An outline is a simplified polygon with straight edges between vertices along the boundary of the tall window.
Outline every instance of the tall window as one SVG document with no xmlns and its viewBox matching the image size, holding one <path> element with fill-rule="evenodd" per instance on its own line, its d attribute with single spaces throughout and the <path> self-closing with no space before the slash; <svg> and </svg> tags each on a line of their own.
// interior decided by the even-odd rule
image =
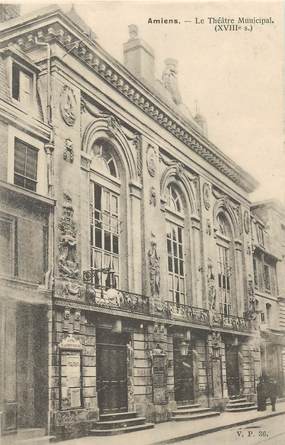
<svg viewBox="0 0 285 445">
<path fill-rule="evenodd" d="M 167 225 L 167 243 L 168 265 L 168 278 L 169 300 L 174 302 L 177 304 L 185 304 L 185 278 L 184 255 L 184 236 L 183 232 L 184 224 L 184 215 L 182 202 L 178 193 L 172 185 L 169 185 L 167 192 L 167 205 L 169 211 L 167 217 L 168 218 Z"/>
<path fill-rule="evenodd" d="M 232 292 L 233 270 L 233 258 L 231 240 L 231 231 L 228 223 L 226 219 L 223 214 L 219 214 L 217 219 L 218 225 L 218 234 L 222 235 L 218 239 L 217 245 L 218 255 L 218 262 L 217 266 L 218 270 L 218 285 L 220 301 L 220 312 L 226 316 L 231 314 L 232 310 Z"/>
<path fill-rule="evenodd" d="M 25 105 L 30 105 L 32 100 L 33 82 L 33 74 L 27 71 L 14 62 L 12 65 L 12 97 L 16 100 Z"/>
<path fill-rule="evenodd" d="M 36 192 L 37 180 L 37 172 L 38 154 L 38 150 L 26 143 L 16 138 L 15 140 L 14 163 L 14 183 L 19 186 Z"/>
<path fill-rule="evenodd" d="M 118 178 L 118 172 L 115 160 L 112 155 L 108 143 L 96 144 L 94 150 L 95 157 L 93 159 L 97 171 L 104 174 L 104 185 L 100 182 L 100 178 L 98 175 L 98 181 L 91 182 L 91 220 L 90 229 L 91 251 L 91 268 L 94 272 L 94 283 L 97 287 L 101 286 L 105 288 L 115 287 L 119 287 L 119 257 L 120 231 L 119 208 L 119 187 L 108 180 L 108 177 Z"/>
</svg>

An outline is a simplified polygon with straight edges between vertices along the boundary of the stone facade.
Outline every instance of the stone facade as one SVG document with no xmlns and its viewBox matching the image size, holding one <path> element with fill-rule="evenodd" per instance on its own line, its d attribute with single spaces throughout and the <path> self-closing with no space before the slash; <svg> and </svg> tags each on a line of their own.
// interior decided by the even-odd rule
<svg viewBox="0 0 285 445">
<path fill-rule="evenodd" d="M 254 179 L 218 150 L 206 137 L 203 130 L 190 115 L 183 115 L 177 81 L 177 64 L 173 60 L 167 63 L 168 70 L 175 65 L 175 79 L 167 79 L 165 89 L 154 93 L 157 83 L 153 76 L 155 61 L 151 50 L 138 36 L 136 28 L 131 28 L 130 40 L 124 48 L 128 68 L 136 77 L 132 76 L 97 45 L 88 31 L 84 33 L 72 13 L 72 27 L 60 9 L 51 8 L 38 13 L 36 22 L 19 19 L 23 25 L 16 33 L 5 24 L 1 38 L 1 68 L 8 73 L 7 83 L 13 81 L 11 66 L 15 63 L 29 71 L 31 82 L 37 80 L 33 108 L 35 113 L 30 116 L 19 98 L 17 108 L 9 90 L 2 89 L 0 100 L 9 102 L 9 111 L 1 109 L 0 143 L 6 148 L 1 151 L 1 185 L 7 194 L 24 195 L 28 206 L 13 204 L 9 197 L 7 214 L 22 212 L 33 236 L 28 238 L 29 252 L 23 250 L 20 256 L 30 258 L 41 281 L 33 284 L 34 299 L 43 306 L 47 335 L 42 339 L 47 356 L 33 354 L 31 362 L 42 362 L 46 375 L 47 400 L 37 399 L 46 415 L 39 424 L 60 437 L 71 437 L 85 434 L 102 413 L 134 411 L 154 422 L 168 421 L 177 405 L 195 402 L 222 410 L 230 397 L 242 395 L 254 401 L 257 379 L 261 375 L 259 323 L 253 281 L 253 246 L 249 196 L 256 184 Z M 39 180 L 35 191 L 27 191 L 15 184 L 13 161 L 15 137 L 38 149 Z M 36 254 L 39 248 L 33 223 L 47 225 L 46 264 L 40 270 Z M 8 281 L 14 293 L 26 291 L 27 283 L 21 283 L 10 271 Z M 39 425 L 34 418 L 23 420 L 23 427 Z M 20 409 L 22 401 L 14 397 L 15 410 Z M 1 410 L 6 411 L 6 400 L 1 401 Z M 31 328 L 28 338 L 37 335 Z M 27 325 L 37 327 L 31 318 Z M 129 58 L 129 49 L 137 53 Z M 19 249 L 26 245 L 21 240 Z"/>
</svg>

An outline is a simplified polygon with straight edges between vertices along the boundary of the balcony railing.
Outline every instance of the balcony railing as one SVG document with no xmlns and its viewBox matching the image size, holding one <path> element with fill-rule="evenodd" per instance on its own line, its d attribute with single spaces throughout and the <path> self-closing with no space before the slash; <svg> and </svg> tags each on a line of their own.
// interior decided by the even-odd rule
<svg viewBox="0 0 285 445">
<path fill-rule="evenodd" d="M 232 315 L 216 314 L 212 317 L 211 321 L 211 325 L 214 327 L 218 327 L 223 329 L 227 329 L 237 331 L 244 332 L 249 330 L 251 326 L 250 321 L 249 319 Z"/>
<path fill-rule="evenodd" d="M 85 292 L 82 286 L 64 286 L 64 293 L 61 288 L 61 294 L 68 298 L 72 297 L 78 301 L 78 297 L 84 297 L 85 303 L 91 306 L 114 311 L 121 311 L 140 315 L 156 317 L 167 320 L 174 320 L 192 323 L 198 325 L 206 326 L 212 329 L 216 328 L 241 332 L 246 332 L 252 329 L 252 323 L 249 318 L 232 315 L 227 315 L 206 309 L 169 301 L 159 303 L 154 301 L 147 296 L 127 291 L 114 288 L 107 288 L 100 286 L 96 286 L 92 282 L 93 278 L 92 271 L 85 271 L 83 278 L 85 285 Z"/>
<path fill-rule="evenodd" d="M 174 319 L 191 322 L 204 325 L 209 325 L 209 311 L 206 309 L 194 307 L 182 304 L 178 304 L 174 302 L 166 301 L 168 309 L 169 318 Z"/>
<path fill-rule="evenodd" d="M 150 311 L 149 298 L 145 296 L 138 294 L 126 291 L 111 288 L 107 290 L 102 288 L 96 288 L 92 286 L 87 286 L 86 293 L 87 299 L 89 303 L 93 306 L 117 310 L 121 310 L 127 312 L 142 314 L 146 315 L 150 315 Z"/>
</svg>

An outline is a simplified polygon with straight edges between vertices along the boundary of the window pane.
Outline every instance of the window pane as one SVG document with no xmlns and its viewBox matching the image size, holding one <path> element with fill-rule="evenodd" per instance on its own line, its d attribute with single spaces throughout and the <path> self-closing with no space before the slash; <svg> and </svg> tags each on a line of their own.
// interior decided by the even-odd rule
<svg viewBox="0 0 285 445">
<path fill-rule="evenodd" d="M 24 187 L 27 189 L 34 191 L 36 191 L 36 182 L 33 181 L 28 179 L 25 179 Z"/>
<path fill-rule="evenodd" d="M 167 251 L 170 255 L 171 253 L 171 240 L 167 239 Z"/>
<path fill-rule="evenodd" d="M 174 271 L 177 275 L 178 273 L 178 259 L 176 258 L 174 258 Z"/>
<path fill-rule="evenodd" d="M 97 210 L 101 210 L 101 200 L 102 190 L 101 186 L 100 186 L 96 184 L 95 186 L 94 184 L 95 190 L 95 207 Z"/>
<path fill-rule="evenodd" d="M 107 250 L 105 251 L 111 252 L 111 236 L 110 232 L 106 231 L 104 233 L 104 250 Z"/>
<path fill-rule="evenodd" d="M 179 258 L 182 259 L 183 257 L 183 252 L 182 245 L 179 245 Z"/>
<path fill-rule="evenodd" d="M 117 254 L 119 253 L 118 237 L 114 235 L 113 236 L 113 252 Z"/>
<path fill-rule="evenodd" d="M 95 245 L 96 247 L 100 247 L 101 249 L 102 245 L 102 233 L 101 229 L 96 227 L 95 230 Z"/>
<path fill-rule="evenodd" d="M 112 213 L 113 213 L 117 214 L 118 212 L 118 198 L 116 196 L 112 195 L 111 200 L 111 209 Z"/>
<path fill-rule="evenodd" d="M 108 165 L 110 173 L 113 177 L 117 177 L 117 175 L 114 161 L 112 158 L 108 163 Z"/>
<path fill-rule="evenodd" d="M 184 265 L 183 261 L 180 260 L 180 275 L 184 275 Z"/>
<path fill-rule="evenodd" d="M 173 255 L 176 256 L 177 256 L 177 244 L 175 243 L 173 243 Z"/>
<path fill-rule="evenodd" d="M 181 227 L 178 227 L 178 240 L 181 244 L 182 242 L 182 231 Z"/>
<path fill-rule="evenodd" d="M 104 210 L 110 211 L 110 194 L 109 192 L 105 190 L 104 193 Z"/>
<path fill-rule="evenodd" d="M 173 272 L 172 261 L 172 257 L 170 256 L 168 256 L 168 268 L 169 272 Z"/>
</svg>

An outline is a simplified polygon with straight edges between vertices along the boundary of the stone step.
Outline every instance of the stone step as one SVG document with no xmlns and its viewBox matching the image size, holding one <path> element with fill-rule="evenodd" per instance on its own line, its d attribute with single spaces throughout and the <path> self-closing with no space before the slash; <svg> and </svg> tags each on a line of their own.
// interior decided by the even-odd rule
<svg viewBox="0 0 285 445">
<path fill-rule="evenodd" d="M 93 429 L 106 430 L 110 429 L 123 428 L 136 425 L 141 425 L 145 423 L 145 417 L 133 417 L 135 418 L 104 421 L 95 422 L 93 425 Z"/>
<path fill-rule="evenodd" d="M 240 412 L 252 410 L 257 410 L 257 406 L 253 404 L 253 405 L 245 407 L 226 407 L 225 410 L 227 412 Z"/>
<path fill-rule="evenodd" d="M 234 404 L 229 404 L 228 402 L 227 407 L 233 408 L 238 407 L 242 407 L 251 406 L 255 404 L 256 403 L 252 402 L 246 401 L 247 402 L 242 402 Z"/>
<path fill-rule="evenodd" d="M 234 404 L 242 402 L 247 402 L 247 398 L 245 397 L 241 397 L 243 398 L 234 399 L 230 399 L 228 403 L 229 404 Z"/>
<path fill-rule="evenodd" d="M 113 420 L 126 419 L 133 418 L 137 416 L 137 413 L 134 411 L 129 411 L 127 412 L 122 412 L 105 414 L 101 414 L 100 417 L 100 421 L 106 421 Z"/>
<path fill-rule="evenodd" d="M 177 405 L 177 410 L 182 410 L 186 409 L 199 408 L 201 405 L 197 403 L 196 404 L 192 403 L 194 404 Z"/>
<path fill-rule="evenodd" d="M 192 414 L 193 415 L 183 416 L 176 416 L 171 419 L 174 421 L 183 421 L 194 420 L 198 419 L 212 417 L 221 415 L 220 414 L 220 412 L 211 411 L 209 410 L 208 412 Z"/>
<path fill-rule="evenodd" d="M 207 412 L 209 411 L 209 408 L 201 407 L 197 407 L 199 408 L 182 409 L 176 410 L 172 412 L 172 415 L 185 415 L 194 413 Z"/>
<path fill-rule="evenodd" d="M 154 427 L 154 423 L 145 423 L 145 424 L 119 428 L 105 429 L 101 430 L 93 429 L 88 432 L 89 436 L 107 436 L 119 434 L 122 434 L 130 432 L 140 431 L 150 429 Z"/>
</svg>

